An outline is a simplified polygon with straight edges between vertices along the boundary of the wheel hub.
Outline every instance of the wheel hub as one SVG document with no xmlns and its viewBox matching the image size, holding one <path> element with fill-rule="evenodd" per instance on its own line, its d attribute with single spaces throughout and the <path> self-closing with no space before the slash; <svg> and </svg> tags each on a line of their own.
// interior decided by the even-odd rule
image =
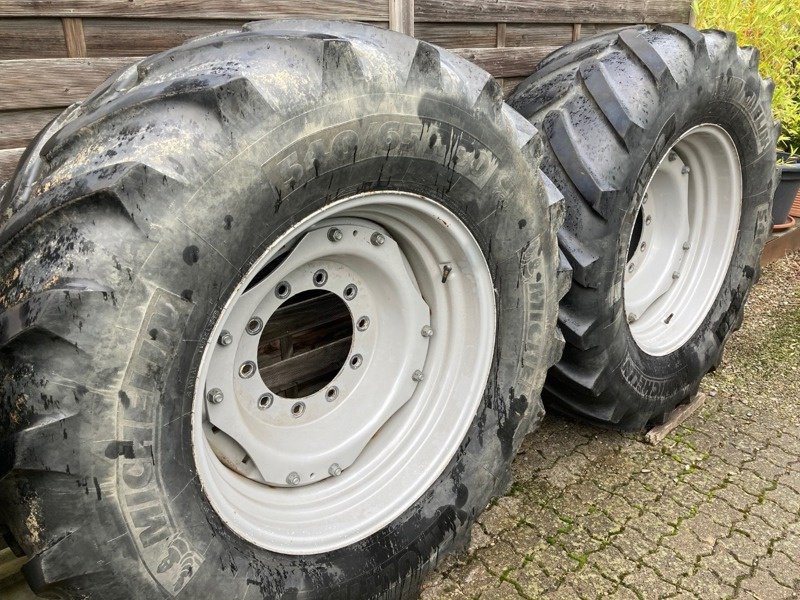
<svg viewBox="0 0 800 600">
<path fill-rule="evenodd" d="M 430 325 L 430 310 L 422 297 L 411 270 L 393 237 L 384 229 L 364 219 L 328 220 L 304 235 L 271 273 L 245 292 L 222 325 L 227 336 L 212 349 L 206 382 L 206 408 L 210 425 L 219 430 L 212 438 L 226 441 L 212 445 L 217 458 L 243 475 L 273 486 L 303 486 L 340 474 L 352 464 L 372 437 L 414 394 L 423 373 L 430 339 L 420 332 Z M 305 323 L 317 329 L 331 316 L 335 323 L 326 336 L 303 327 Z M 329 381 L 320 381 L 332 368 L 336 372 Z"/>
</svg>

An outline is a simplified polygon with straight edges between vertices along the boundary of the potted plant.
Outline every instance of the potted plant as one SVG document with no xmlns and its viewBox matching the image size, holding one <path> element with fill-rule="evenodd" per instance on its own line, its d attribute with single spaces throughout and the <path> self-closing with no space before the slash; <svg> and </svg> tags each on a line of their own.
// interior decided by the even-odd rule
<svg viewBox="0 0 800 600">
<path fill-rule="evenodd" d="M 782 230 L 792 228 L 795 219 L 789 214 L 795 199 L 800 191 L 800 157 L 783 152 L 778 152 L 778 167 L 781 173 L 779 182 L 774 196 L 772 213 L 773 221 L 774 230 Z"/>
</svg>

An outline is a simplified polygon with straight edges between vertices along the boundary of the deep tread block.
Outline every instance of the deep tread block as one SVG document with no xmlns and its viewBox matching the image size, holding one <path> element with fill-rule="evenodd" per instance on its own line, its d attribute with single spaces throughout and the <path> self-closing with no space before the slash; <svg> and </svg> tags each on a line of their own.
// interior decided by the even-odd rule
<svg viewBox="0 0 800 600">
<path fill-rule="evenodd" d="M 641 135 L 642 125 L 634 121 L 632 117 L 628 114 L 619 97 L 608 81 L 608 76 L 602 63 L 593 58 L 581 64 L 579 73 L 588 92 L 602 112 L 628 150 L 633 147 Z"/>
<path fill-rule="evenodd" d="M 439 51 L 435 46 L 423 41 L 419 41 L 414 57 L 411 64 L 407 78 L 407 85 L 426 86 L 424 85 L 441 86 L 441 60 Z"/>
<path fill-rule="evenodd" d="M 619 40 L 647 69 L 650 73 L 658 86 L 668 85 L 675 86 L 676 81 L 667 64 L 654 47 L 638 32 L 628 30 L 624 30 L 619 33 Z"/>
</svg>

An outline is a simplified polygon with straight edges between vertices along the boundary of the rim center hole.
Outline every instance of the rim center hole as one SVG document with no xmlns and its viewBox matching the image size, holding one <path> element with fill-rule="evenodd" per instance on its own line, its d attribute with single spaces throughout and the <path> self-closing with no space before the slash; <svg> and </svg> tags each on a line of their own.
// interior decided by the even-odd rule
<svg viewBox="0 0 800 600">
<path fill-rule="evenodd" d="M 629 263 L 635 254 L 641 240 L 643 231 L 643 210 L 640 208 L 637 214 L 631 236 L 627 259 Z"/>
<path fill-rule="evenodd" d="M 348 307 L 340 297 L 330 292 L 319 290 L 309 290 L 298 294 L 285 301 L 273 314 L 265 325 L 259 341 L 258 358 L 258 367 L 264 382 L 273 392 L 290 399 L 306 397 L 326 387 L 335 377 L 346 363 L 350 351 L 353 331 L 353 319 Z"/>
</svg>

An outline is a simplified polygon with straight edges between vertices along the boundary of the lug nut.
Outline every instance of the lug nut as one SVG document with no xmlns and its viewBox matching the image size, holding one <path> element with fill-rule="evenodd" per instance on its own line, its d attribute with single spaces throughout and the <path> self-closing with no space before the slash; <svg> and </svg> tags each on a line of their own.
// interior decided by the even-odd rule
<svg viewBox="0 0 800 600">
<path fill-rule="evenodd" d="M 224 395 L 221 389 L 217 388 L 213 388 L 207 392 L 207 400 L 209 403 L 216 404 L 220 403 L 224 399 Z"/>
<path fill-rule="evenodd" d="M 685 175 L 689 173 L 690 171 L 690 167 L 685 165 L 685 166 L 682 167 L 681 173 Z"/>
<path fill-rule="evenodd" d="M 643 251 L 645 250 L 647 246 L 645 241 L 640 244 L 640 250 Z"/>
<path fill-rule="evenodd" d="M 336 477 L 340 476 L 342 472 L 342 470 L 338 464 L 339 463 L 333 463 L 330 467 L 328 472 L 331 476 Z"/>
<path fill-rule="evenodd" d="M 223 347 L 230 345 L 233 341 L 233 337 L 231 333 L 227 330 L 223 330 L 219 336 L 218 340 L 218 344 Z"/>
<path fill-rule="evenodd" d="M 382 246 L 385 242 L 385 236 L 379 232 L 374 232 L 370 239 L 372 245 L 377 246 Z"/>
<path fill-rule="evenodd" d="M 299 485 L 300 481 L 300 477 L 298 473 L 296 472 L 292 472 L 287 476 L 286 480 L 287 484 L 291 486 L 295 486 Z"/>
<path fill-rule="evenodd" d="M 628 323 L 632 323 L 636 321 L 638 318 L 636 314 L 631 313 L 631 314 L 628 315 L 627 318 Z"/>
<path fill-rule="evenodd" d="M 676 153 L 672 152 L 671 151 L 668 155 L 668 160 L 671 162 L 675 161 L 677 157 Z"/>
<path fill-rule="evenodd" d="M 263 321 L 258 317 L 252 317 L 249 321 L 246 327 L 246 332 L 250 335 L 256 335 L 260 333 L 263 327 Z"/>
<path fill-rule="evenodd" d="M 632 273 L 635 267 L 634 263 L 630 263 L 628 266 L 628 272 L 631 273 Z"/>
<path fill-rule="evenodd" d="M 642 205 L 643 204 L 645 204 L 647 202 L 648 198 L 648 193 L 645 193 L 643 197 Z"/>
<path fill-rule="evenodd" d="M 424 377 L 424 373 L 420 370 L 415 370 L 412 375 L 412 380 L 416 382 L 420 382 L 423 381 Z"/>
<path fill-rule="evenodd" d="M 676 280 L 680 277 L 680 273 L 678 271 L 674 271 L 672 274 L 672 279 Z"/>
<path fill-rule="evenodd" d="M 329 241 L 334 242 L 340 242 L 343 238 L 343 234 L 341 230 L 337 228 L 333 227 L 328 230 L 327 235 Z"/>
<path fill-rule="evenodd" d="M 688 241 L 684 243 L 682 247 L 683 247 L 683 250 L 687 250 L 691 247 L 689 242 Z"/>
<path fill-rule="evenodd" d="M 273 398 L 272 394 L 267 393 L 262 395 L 261 395 L 258 401 L 258 408 L 262 410 L 268 409 L 273 403 Z"/>
<path fill-rule="evenodd" d="M 426 325 L 422 328 L 421 333 L 422 337 L 426 338 L 430 338 L 434 335 L 434 331 L 432 327 L 428 325 Z"/>
<path fill-rule="evenodd" d="M 652 217 L 651 216 L 647 216 L 645 220 L 645 223 L 646 225 L 650 225 L 652 221 Z"/>
</svg>

